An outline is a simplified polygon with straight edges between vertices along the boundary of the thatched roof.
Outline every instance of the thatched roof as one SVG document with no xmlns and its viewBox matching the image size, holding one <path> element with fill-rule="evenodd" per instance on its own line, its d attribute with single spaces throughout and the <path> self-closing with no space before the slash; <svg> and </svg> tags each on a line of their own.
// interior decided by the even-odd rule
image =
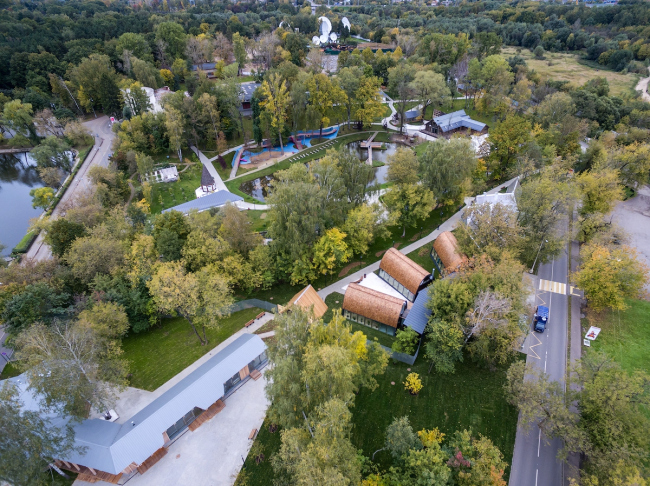
<svg viewBox="0 0 650 486">
<path fill-rule="evenodd" d="M 210 186 L 215 184 L 215 180 L 213 177 L 209 172 L 205 165 L 204 165 L 202 170 L 201 181 L 201 186 Z"/>
<path fill-rule="evenodd" d="M 310 284 L 291 298 L 286 307 L 289 308 L 294 305 L 301 307 L 305 311 L 309 312 L 313 310 L 314 317 L 318 319 L 324 315 L 328 308 L 327 306 L 312 286 Z"/>
<path fill-rule="evenodd" d="M 343 304 L 344 309 L 392 327 L 397 327 L 402 311 L 404 305 L 405 299 L 401 299 L 370 289 L 354 283 L 350 283 L 345 293 Z"/>
<path fill-rule="evenodd" d="M 420 285 L 424 279 L 430 275 L 429 272 L 394 248 L 390 248 L 384 255 L 380 263 L 380 267 L 411 292 L 416 295 Z"/>
<path fill-rule="evenodd" d="M 454 235 L 450 231 L 445 231 L 438 236 L 434 242 L 433 247 L 443 264 L 447 273 L 452 273 L 456 271 L 461 264 L 465 261 L 466 257 L 461 252 L 457 241 Z"/>
</svg>

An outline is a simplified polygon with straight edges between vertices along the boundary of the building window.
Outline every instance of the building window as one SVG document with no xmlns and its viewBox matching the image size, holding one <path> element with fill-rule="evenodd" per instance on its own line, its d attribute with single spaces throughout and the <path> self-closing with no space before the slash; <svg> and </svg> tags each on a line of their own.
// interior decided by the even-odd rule
<svg viewBox="0 0 650 486">
<path fill-rule="evenodd" d="M 248 366 L 249 372 L 251 372 L 256 369 L 263 363 L 267 360 L 266 351 L 265 351 L 262 353 L 249 363 Z"/>
<path fill-rule="evenodd" d="M 172 440 L 183 432 L 203 411 L 203 410 L 195 406 L 191 411 L 187 413 L 174 424 L 166 430 L 168 436 L 170 440 Z"/>
<path fill-rule="evenodd" d="M 232 376 L 229 380 L 224 383 L 224 391 L 226 395 L 232 388 L 233 388 L 242 381 L 239 373 L 238 371 L 236 374 Z"/>
</svg>

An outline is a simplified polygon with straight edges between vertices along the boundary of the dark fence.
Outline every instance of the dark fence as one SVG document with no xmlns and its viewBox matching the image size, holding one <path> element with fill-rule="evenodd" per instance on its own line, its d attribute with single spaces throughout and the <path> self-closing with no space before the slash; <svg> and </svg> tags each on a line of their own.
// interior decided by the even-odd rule
<svg viewBox="0 0 650 486">
<path fill-rule="evenodd" d="M 409 365 L 413 365 L 417 358 L 419 353 L 420 345 L 419 343 L 418 347 L 414 355 L 410 355 L 403 353 L 393 351 L 392 349 L 382 345 L 379 345 L 386 351 L 387 351 L 392 359 L 405 363 Z M 369 339 L 368 342 L 372 342 Z"/>
<path fill-rule="evenodd" d="M 250 308 L 254 308 L 255 307 L 263 309 L 269 312 L 277 312 L 277 305 L 273 304 L 269 302 L 257 299 L 247 299 L 234 303 L 230 308 L 230 312 L 235 312 Z"/>
</svg>

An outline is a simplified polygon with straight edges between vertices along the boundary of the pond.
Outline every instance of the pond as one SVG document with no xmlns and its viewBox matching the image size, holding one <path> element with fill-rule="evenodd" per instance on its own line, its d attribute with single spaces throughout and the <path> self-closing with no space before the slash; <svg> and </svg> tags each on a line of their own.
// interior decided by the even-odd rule
<svg viewBox="0 0 650 486">
<path fill-rule="evenodd" d="M 6 248 L 2 251 L 2 255 L 8 255 L 15 246 L 25 235 L 29 226 L 29 220 L 40 215 L 43 210 L 32 208 L 32 198 L 29 194 L 30 190 L 44 186 L 38 174 L 35 161 L 27 153 L 27 161 L 25 161 L 25 154 L 1 154 L 0 159 L 0 241 Z"/>
<path fill-rule="evenodd" d="M 270 193 L 271 185 L 275 180 L 274 175 L 268 175 L 263 177 L 254 179 L 241 184 L 239 188 L 242 192 L 260 201 L 264 202 Z M 387 162 L 389 157 L 395 153 L 400 144 L 394 143 L 385 143 L 386 150 L 373 150 L 373 160 L 382 162 L 386 165 L 374 168 L 374 177 L 368 185 L 381 184 L 386 181 L 388 166 Z M 367 150 L 360 147 L 361 142 L 353 142 L 344 146 L 351 152 L 357 154 L 360 160 L 365 161 L 368 159 Z"/>
</svg>

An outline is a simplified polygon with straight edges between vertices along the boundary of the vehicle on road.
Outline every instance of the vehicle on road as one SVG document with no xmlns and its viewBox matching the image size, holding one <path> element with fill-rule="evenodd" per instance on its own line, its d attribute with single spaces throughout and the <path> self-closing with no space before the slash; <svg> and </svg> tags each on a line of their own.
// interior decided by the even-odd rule
<svg viewBox="0 0 650 486">
<path fill-rule="evenodd" d="M 534 331 L 541 333 L 544 332 L 548 323 L 549 311 L 548 307 L 539 305 L 536 310 L 533 319 L 533 323 Z"/>
</svg>

